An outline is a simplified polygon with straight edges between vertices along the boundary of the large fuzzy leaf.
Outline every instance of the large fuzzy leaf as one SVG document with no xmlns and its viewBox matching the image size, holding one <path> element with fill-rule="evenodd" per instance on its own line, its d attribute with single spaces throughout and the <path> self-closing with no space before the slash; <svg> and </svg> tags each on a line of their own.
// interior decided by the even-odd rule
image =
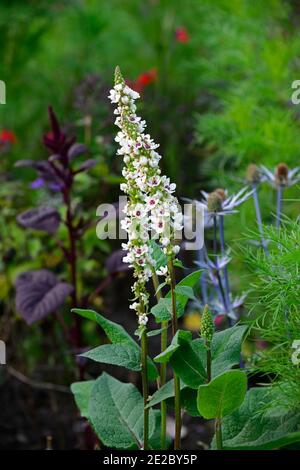
<svg viewBox="0 0 300 470">
<path fill-rule="evenodd" d="M 222 418 L 228 415 L 238 408 L 243 403 L 247 388 L 247 377 L 244 371 L 238 370 L 229 370 L 216 377 L 210 382 L 208 384 L 202 385 L 198 388 L 197 404 L 200 415 L 207 419 L 218 418 Z"/>
<path fill-rule="evenodd" d="M 246 397 L 241 407 L 223 420 L 223 445 L 224 449 L 249 450 L 267 450 L 279 448 L 295 442 L 300 442 L 300 409 L 288 409 L 280 405 L 280 400 L 282 397 L 282 390 L 278 387 L 261 387 L 251 389 L 247 392 Z"/>
<path fill-rule="evenodd" d="M 59 281 L 57 277 L 50 271 L 46 270 L 41 270 L 37 271 L 30 271 L 23 273 L 18 276 L 15 284 L 16 290 L 16 304 L 17 310 L 29 325 L 39 320 L 56 311 L 64 302 L 67 296 L 71 294 L 73 287 L 67 283 Z"/>
<path fill-rule="evenodd" d="M 89 417 L 96 432 L 103 444 L 109 447 L 125 449 L 135 446 L 141 448 L 143 440 L 143 410 L 144 408 L 143 399 L 139 391 L 131 384 L 125 384 L 112 377 L 104 372 L 95 382 L 92 388 L 89 405 Z M 155 415 L 152 409 L 149 413 L 149 435 L 152 436 L 155 430 Z"/>
<path fill-rule="evenodd" d="M 82 417 L 89 419 L 89 404 L 91 392 L 93 386 L 95 382 L 95 380 L 90 380 L 88 381 L 76 382 L 72 384 L 71 385 L 71 390 L 74 396 L 76 404 L 80 411 Z"/>
<path fill-rule="evenodd" d="M 161 402 L 174 397 L 174 381 L 175 380 L 171 379 L 154 393 L 149 401 L 148 407 L 151 407 Z M 181 390 L 187 387 L 185 384 L 181 382 L 180 385 Z"/>
<path fill-rule="evenodd" d="M 194 389 L 197 389 L 201 384 L 205 383 L 206 379 L 206 373 L 199 355 L 196 354 L 192 347 L 191 342 L 186 342 L 180 345 L 180 346 L 171 357 L 170 360 L 171 365 L 174 371 L 185 384 Z"/>
<path fill-rule="evenodd" d="M 141 371 L 141 355 L 139 349 L 128 344 L 107 344 L 95 348 L 85 353 L 81 354 L 81 356 L 91 359 L 97 362 L 121 366 L 131 370 L 137 371 Z"/>
<path fill-rule="evenodd" d="M 191 341 L 192 337 L 192 336 L 191 332 L 182 330 L 178 330 L 172 340 L 170 345 L 161 353 L 154 358 L 155 362 L 163 363 L 167 363 L 179 347 L 180 349 L 180 345 L 185 343 Z"/>
<path fill-rule="evenodd" d="M 123 366 L 136 371 L 141 370 L 141 350 L 139 346 L 131 336 L 126 331 L 122 326 L 107 319 L 98 313 L 92 310 L 80 309 L 73 309 L 72 311 L 85 318 L 89 319 L 98 323 L 104 331 L 109 340 L 111 341 L 112 345 L 102 345 L 84 354 L 84 356 L 89 357 L 94 360 L 100 362 Z M 154 380 L 157 378 L 158 374 L 156 367 L 150 358 L 148 358 L 148 371 L 150 380 Z M 121 363 L 117 363 L 119 359 Z"/>
</svg>

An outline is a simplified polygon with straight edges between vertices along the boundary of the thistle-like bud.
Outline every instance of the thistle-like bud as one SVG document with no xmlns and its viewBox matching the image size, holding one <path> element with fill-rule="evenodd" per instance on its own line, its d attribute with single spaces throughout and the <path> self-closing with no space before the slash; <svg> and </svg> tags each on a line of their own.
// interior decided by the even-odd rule
<svg viewBox="0 0 300 470">
<path fill-rule="evenodd" d="M 201 319 L 201 337 L 205 339 L 207 343 L 211 343 L 213 337 L 214 331 L 214 324 L 212 314 L 207 304 L 206 304 L 203 310 L 202 316 Z"/>
<path fill-rule="evenodd" d="M 256 184 L 260 182 L 260 172 L 258 167 L 254 164 L 249 164 L 246 171 L 246 181 L 252 184 Z"/>
<path fill-rule="evenodd" d="M 279 185 L 286 185 L 288 182 L 288 175 L 289 171 L 288 167 L 285 163 L 281 163 L 277 166 L 275 174 L 276 178 L 276 183 Z"/>
<path fill-rule="evenodd" d="M 222 188 L 217 188 L 214 192 L 218 194 L 221 197 L 222 201 L 226 201 L 225 200 L 227 196 L 227 191 Z"/>
<path fill-rule="evenodd" d="M 214 213 L 220 212 L 222 209 L 222 205 L 223 199 L 221 195 L 216 191 L 214 191 L 208 196 L 207 203 L 207 207 L 209 212 Z"/>
</svg>

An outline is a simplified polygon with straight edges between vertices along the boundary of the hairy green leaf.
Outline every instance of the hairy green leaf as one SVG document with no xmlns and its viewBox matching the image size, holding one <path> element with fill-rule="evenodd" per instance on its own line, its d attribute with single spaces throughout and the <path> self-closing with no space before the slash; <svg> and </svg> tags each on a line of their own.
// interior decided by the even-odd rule
<svg viewBox="0 0 300 470">
<path fill-rule="evenodd" d="M 71 384 L 71 390 L 74 396 L 74 397 L 76 404 L 80 411 L 82 417 L 89 419 L 89 411 L 88 413 L 89 406 L 89 402 L 92 388 L 95 382 L 95 380 L 91 380 L 87 381 L 77 382 Z"/>
<path fill-rule="evenodd" d="M 115 323 L 107 319 L 98 313 L 92 310 L 76 309 L 71 310 L 85 318 L 95 321 L 101 326 L 112 345 L 102 345 L 82 355 L 96 361 L 111 364 L 122 366 L 136 371 L 141 370 L 141 348 L 129 334 L 125 330 L 122 326 Z M 149 380 L 155 380 L 158 376 L 158 372 L 152 360 L 148 357 L 148 364 Z"/>
<path fill-rule="evenodd" d="M 143 399 L 139 391 L 131 383 L 125 384 L 105 373 L 103 373 L 95 382 L 92 388 L 89 405 L 89 417 L 96 432 L 103 444 L 109 447 L 125 449 L 135 447 L 141 448 L 143 439 Z M 149 435 L 152 436 L 155 430 L 155 416 L 153 410 L 149 411 Z"/>
<path fill-rule="evenodd" d="M 300 412 L 299 408 L 291 409 L 280 404 L 282 399 L 282 391 L 280 387 L 257 387 L 249 390 L 243 403 L 239 409 L 235 411 L 229 416 L 225 417 L 223 421 L 223 445 L 224 449 L 249 450 L 267 450 L 276 449 L 286 445 L 300 441 Z"/>
<path fill-rule="evenodd" d="M 210 382 L 207 384 L 200 386 L 198 390 L 197 403 L 199 412 L 205 419 L 221 418 L 231 413 L 241 405 L 245 397 L 247 386 L 247 377 L 244 371 L 238 370 L 229 370 L 216 377 Z"/>
</svg>

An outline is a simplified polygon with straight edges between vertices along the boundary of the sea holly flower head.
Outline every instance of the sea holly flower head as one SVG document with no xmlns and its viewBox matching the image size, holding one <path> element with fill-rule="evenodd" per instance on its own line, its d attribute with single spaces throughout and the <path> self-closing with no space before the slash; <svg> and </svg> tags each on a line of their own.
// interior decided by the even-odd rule
<svg viewBox="0 0 300 470">
<path fill-rule="evenodd" d="M 231 258 L 227 255 L 223 256 L 216 256 L 212 261 L 211 259 L 207 257 L 207 260 L 199 261 L 195 261 L 195 264 L 201 268 L 204 269 L 211 270 L 214 274 L 214 272 L 218 272 L 225 268 L 231 260 Z"/>
<path fill-rule="evenodd" d="M 246 180 L 248 184 L 256 184 L 260 183 L 263 179 L 263 177 L 262 173 L 260 169 L 257 165 L 253 164 L 249 164 L 246 171 Z"/>
<path fill-rule="evenodd" d="M 285 163 L 279 163 L 273 172 L 264 166 L 261 166 L 261 171 L 265 178 L 265 180 L 275 188 L 280 186 L 285 187 L 290 187 L 296 184 L 300 181 L 300 167 L 296 167 L 290 170 Z"/>
<path fill-rule="evenodd" d="M 243 187 L 237 194 L 228 196 L 228 192 L 222 189 L 218 189 L 210 193 L 204 192 L 206 191 L 201 191 L 203 198 L 202 202 L 204 206 L 206 213 L 211 217 L 218 215 L 226 215 L 231 214 L 237 212 L 236 209 L 237 207 L 250 198 L 254 190 L 248 191 L 248 187 Z"/>
</svg>

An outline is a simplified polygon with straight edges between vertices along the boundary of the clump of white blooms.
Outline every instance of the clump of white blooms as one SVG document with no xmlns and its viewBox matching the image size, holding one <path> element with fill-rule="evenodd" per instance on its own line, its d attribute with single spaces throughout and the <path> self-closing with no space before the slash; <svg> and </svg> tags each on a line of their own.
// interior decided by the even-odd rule
<svg viewBox="0 0 300 470">
<path fill-rule="evenodd" d="M 174 258 L 179 251 L 179 246 L 172 243 L 175 239 L 176 231 L 181 231 L 183 216 L 177 199 L 173 194 L 177 186 L 161 173 L 159 162 L 161 157 L 156 150 L 159 146 L 151 139 L 150 135 L 145 133 L 146 123 L 136 115 L 135 99 L 139 98 L 139 94 L 127 86 L 118 67 L 115 73 L 115 86 L 110 92 L 109 99 L 117 106 L 114 112 L 116 116 L 115 123 L 120 129 L 115 139 L 120 146 L 116 154 L 123 157 L 124 165 L 122 173 L 127 183 L 121 184 L 121 190 L 128 196 L 128 201 L 124 209 L 125 217 L 121 222 L 128 235 L 128 242 L 121 247 L 128 252 L 123 261 L 129 263 L 134 269 L 135 282 L 132 288 L 134 295 L 134 302 L 130 307 L 137 312 L 140 327 L 145 326 L 147 322 L 148 303 L 149 297 L 146 288 L 146 283 L 152 275 L 155 264 L 149 242 L 151 236 L 156 239 L 169 259 Z M 168 276 L 168 269 L 156 271 L 158 275 Z"/>
</svg>

